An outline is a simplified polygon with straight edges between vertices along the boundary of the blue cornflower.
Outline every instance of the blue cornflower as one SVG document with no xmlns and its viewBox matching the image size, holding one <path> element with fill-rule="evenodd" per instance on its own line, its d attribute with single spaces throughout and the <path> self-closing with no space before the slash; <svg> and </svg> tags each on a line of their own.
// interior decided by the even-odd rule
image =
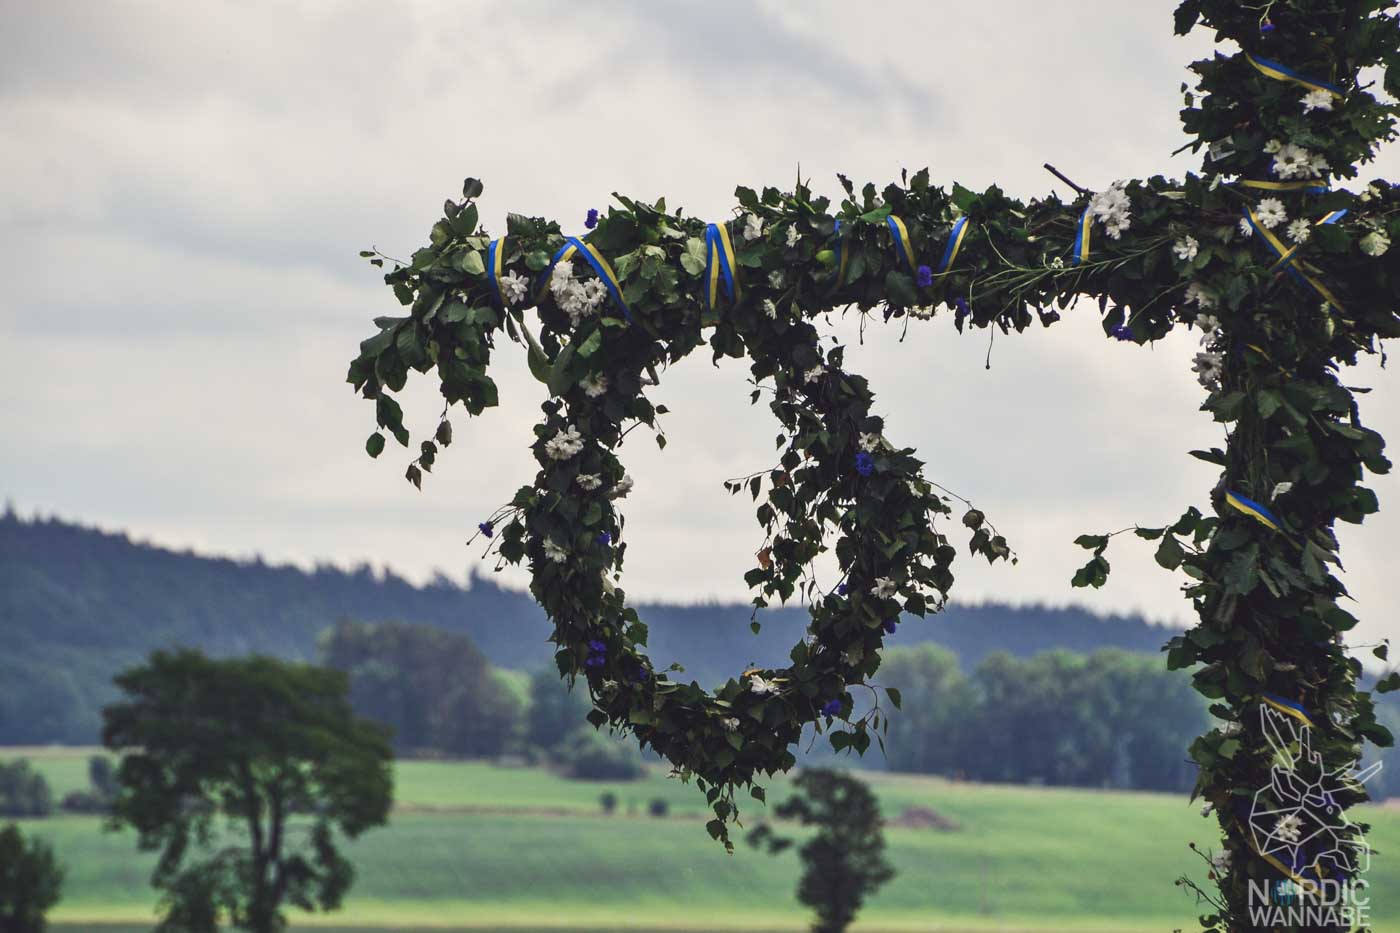
<svg viewBox="0 0 1400 933">
<path fill-rule="evenodd" d="M 588 210 L 585 222 L 585 227 L 589 229 L 594 229 L 597 225 L 599 218 L 599 213 L 597 209 L 590 209 Z"/>
<path fill-rule="evenodd" d="M 956 308 L 955 323 L 960 325 L 963 320 L 970 314 L 970 309 L 965 298 L 961 297 L 957 297 L 954 303 Z"/>
<path fill-rule="evenodd" d="M 895 633 L 898 622 L 896 619 L 885 620 L 883 624 L 883 628 L 886 634 L 890 634 L 891 635 Z"/>
<path fill-rule="evenodd" d="M 848 587 L 847 583 L 843 582 L 837 586 L 837 593 L 842 596 L 847 595 Z"/>
<path fill-rule="evenodd" d="M 1277 26 L 1271 22 L 1266 20 L 1260 24 L 1260 32 L 1266 34 L 1273 32 Z"/>
<path fill-rule="evenodd" d="M 1115 338 L 1121 341 L 1131 341 L 1135 339 L 1133 332 L 1129 326 L 1121 324 L 1111 329 L 1110 334 Z"/>
<path fill-rule="evenodd" d="M 840 714 L 841 708 L 841 701 L 838 699 L 832 699 L 823 705 L 820 712 L 825 716 L 832 717 Z"/>
<path fill-rule="evenodd" d="M 930 267 L 926 265 L 918 266 L 916 279 L 918 286 L 924 288 L 931 287 L 933 283 L 933 273 Z"/>
<path fill-rule="evenodd" d="M 478 524 L 479 531 L 488 538 L 492 537 L 494 533 L 494 528 L 493 523 L 489 521 L 485 521 Z"/>
<path fill-rule="evenodd" d="M 606 547 L 612 543 L 610 531 L 604 530 L 598 534 L 597 540 L 599 544 Z"/>
<path fill-rule="evenodd" d="M 862 451 L 857 453 L 855 457 L 855 468 L 861 476 L 868 476 L 873 472 L 874 466 L 874 458 L 867 452 Z"/>
<path fill-rule="evenodd" d="M 606 655 L 607 647 L 605 643 L 599 640 L 589 640 L 588 645 L 590 652 L 584 663 L 585 667 L 594 668 L 603 666 L 606 662 Z"/>
</svg>

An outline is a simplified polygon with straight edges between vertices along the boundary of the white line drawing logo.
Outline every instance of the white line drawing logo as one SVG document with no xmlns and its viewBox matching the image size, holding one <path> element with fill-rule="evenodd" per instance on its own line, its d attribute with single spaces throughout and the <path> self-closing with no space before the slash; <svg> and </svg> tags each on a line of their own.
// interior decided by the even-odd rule
<svg viewBox="0 0 1400 933">
<path fill-rule="evenodd" d="M 1371 848 L 1337 802 L 1337 794 L 1356 791 L 1382 769 L 1380 761 L 1361 771 L 1342 768 L 1327 772 L 1318 753 L 1311 749 L 1311 729 L 1300 714 L 1296 718 L 1265 703 L 1260 708 L 1262 731 L 1274 752 L 1270 784 L 1255 793 L 1249 821 L 1255 848 L 1290 869 L 1293 879 L 1307 882 L 1328 878 L 1353 878 L 1369 869 Z"/>
</svg>

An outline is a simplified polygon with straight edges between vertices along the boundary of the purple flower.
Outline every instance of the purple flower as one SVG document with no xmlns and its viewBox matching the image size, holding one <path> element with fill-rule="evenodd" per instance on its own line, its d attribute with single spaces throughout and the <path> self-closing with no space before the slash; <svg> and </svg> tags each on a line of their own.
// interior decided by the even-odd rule
<svg viewBox="0 0 1400 933">
<path fill-rule="evenodd" d="M 1266 34 L 1273 32 L 1276 27 L 1271 21 L 1265 20 L 1260 24 L 1260 32 Z"/>
<path fill-rule="evenodd" d="M 843 582 L 837 586 L 837 593 L 842 596 L 846 595 L 848 591 L 848 585 L 844 582 Z"/>
<path fill-rule="evenodd" d="M 897 618 L 884 621 L 883 628 L 884 632 L 891 635 L 895 633 L 898 622 Z"/>
<path fill-rule="evenodd" d="M 606 662 L 605 656 L 601 655 L 589 655 L 584 662 L 584 666 L 588 668 L 595 668 L 602 667 Z"/>
<path fill-rule="evenodd" d="M 872 455 L 863 451 L 856 454 L 855 459 L 855 470 L 862 476 L 870 476 L 874 469 L 874 461 Z"/>
<path fill-rule="evenodd" d="M 917 270 L 917 276 L 916 280 L 919 287 L 924 288 L 931 287 L 933 283 L 933 273 L 930 267 L 926 265 L 920 265 Z"/>
<path fill-rule="evenodd" d="M 832 717 L 839 715 L 841 708 L 841 701 L 838 699 L 832 699 L 823 705 L 820 712 L 825 716 Z"/>
<path fill-rule="evenodd" d="M 599 213 L 597 209 L 590 209 L 588 210 L 585 222 L 585 227 L 589 229 L 594 229 L 597 225 L 599 218 Z"/>
<path fill-rule="evenodd" d="M 492 537 L 494 533 L 494 527 L 491 521 L 486 521 L 478 524 L 479 531 L 488 538 Z"/>
<path fill-rule="evenodd" d="M 588 641 L 588 646 L 591 652 L 597 654 L 605 654 L 607 649 L 606 643 L 596 639 Z"/>
<path fill-rule="evenodd" d="M 954 303 L 956 308 L 955 323 L 960 326 L 963 321 L 970 313 L 970 308 L 964 297 L 957 297 Z"/>
<path fill-rule="evenodd" d="M 611 535 L 609 531 L 605 530 L 599 533 L 597 539 L 599 544 L 605 547 L 610 545 L 612 541 Z"/>
<path fill-rule="evenodd" d="M 1131 341 L 1135 339 L 1133 332 L 1129 326 L 1120 324 L 1111 329 L 1110 335 L 1121 341 Z"/>
</svg>

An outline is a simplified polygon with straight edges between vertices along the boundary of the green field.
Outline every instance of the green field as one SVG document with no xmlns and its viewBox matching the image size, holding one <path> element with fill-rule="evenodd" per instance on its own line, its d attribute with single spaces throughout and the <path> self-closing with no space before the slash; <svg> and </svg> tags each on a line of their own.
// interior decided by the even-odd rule
<svg viewBox="0 0 1400 933">
<path fill-rule="evenodd" d="M 389 827 L 370 833 L 352 847 L 359 878 L 344 911 L 328 917 L 298 917 L 295 925 L 323 929 L 733 931 L 803 930 L 807 917 L 791 897 L 797 873 L 796 856 L 767 857 L 741 846 L 731 857 L 706 837 L 700 793 L 658 772 L 637 783 L 565 781 L 544 771 L 476 763 L 405 762 L 398 765 L 397 808 Z M 869 779 L 890 818 L 911 806 L 928 807 L 959 824 L 955 831 L 890 827 L 886 834 L 899 875 L 868 906 L 857 929 L 872 931 L 1166 931 L 1194 926 L 1195 906 L 1172 882 L 1185 871 L 1202 881 L 1205 867 L 1185 846 L 1191 840 L 1208 845 L 1213 826 L 1180 796 L 970 785 L 909 776 L 869 773 Z M 155 899 L 146 881 L 152 858 L 136 853 L 132 834 L 104 832 L 96 817 L 62 817 L 29 822 L 26 828 L 50 839 L 70 869 L 64 901 L 52 916 L 58 930 L 147 930 Z M 1366 815 L 1375 824 L 1369 840 L 1379 852 L 1369 876 L 1378 931 L 1400 931 L 1400 862 L 1383 855 L 1400 850 L 1400 811 L 1376 808 Z M 48 777 L 58 796 L 86 784 L 86 749 L 8 750 L 0 758 L 26 754 Z M 668 819 L 646 817 L 646 802 L 661 796 L 673 805 Z M 617 815 L 602 816 L 597 797 L 612 789 L 622 802 Z M 755 802 L 744 814 L 750 821 L 763 811 Z M 769 794 L 781 797 L 783 782 L 774 782 Z"/>
</svg>

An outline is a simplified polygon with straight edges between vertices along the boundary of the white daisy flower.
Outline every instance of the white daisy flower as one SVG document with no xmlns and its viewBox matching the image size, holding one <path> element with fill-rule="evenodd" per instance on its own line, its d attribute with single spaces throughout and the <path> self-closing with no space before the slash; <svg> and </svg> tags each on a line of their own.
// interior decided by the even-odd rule
<svg viewBox="0 0 1400 933">
<path fill-rule="evenodd" d="M 580 487 L 586 491 L 592 491 L 598 489 L 602 483 L 602 477 L 598 474 L 579 474 L 576 478 L 576 482 Z"/>
<path fill-rule="evenodd" d="M 1178 260 L 1187 261 L 1193 260 L 1197 257 L 1199 250 L 1199 242 L 1193 237 L 1189 235 L 1177 241 L 1173 247 L 1173 251 Z"/>
<path fill-rule="evenodd" d="M 1390 246 L 1390 240 L 1384 231 L 1376 230 L 1363 237 L 1359 244 L 1362 251 L 1368 256 L 1377 257 L 1385 254 Z"/>
<path fill-rule="evenodd" d="M 747 241 L 751 241 L 761 237 L 763 230 L 763 221 L 757 214 L 745 214 L 745 225 L 742 232 L 743 238 Z"/>
<path fill-rule="evenodd" d="M 890 598 L 897 594 L 898 588 L 897 584 L 890 578 L 886 577 L 881 577 L 876 580 L 875 585 L 871 588 L 870 593 L 880 599 Z"/>
<path fill-rule="evenodd" d="M 764 299 L 762 303 L 762 309 L 765 314 L 772 319 L 776 320 L 778 310 L 775 302 L 771 299 Z"/>
<path fill-rule="evenodd" d="M 1260 225 L 1267 229 L 1272 229 L 1288 220 L 1286 209 L 1282 201 L 1276 198 L 1267 198 L 1260 201 L 1255 212 L 1256 219 Z"/>
<path fill-rule="evenodd" d="M 1290 813 L 1275 824 L 1273 836 L 1278 839 L 1287 843 L 1297 843 L 1300 839 L 1302 827 L 1302 821 L 1297 813 Z"/>
<path fill-rule="evenodd" d="M 915 306 L 910 308 L 908 313 L 914 318 L 921 320 L 931 320 L 934 316 L 935 310 L 934 306 Z"/>
<path fill-rule="evenodd" d="M 736 717 L 729 717 L 721 720 L 721 724 L 726 731 L 731 732 L 735 732 L 739 729 L 740 722 Z"/>
<path fill-rule="evenodd" d="M 1230 864 L 1231 854 L 1228 850 L 1221 850 L 1219 853 L 1212 857 L 1211 862 L 1212 867 L 1217 874 L 1222 874 L 1227 870 Z"/>
<path fill-rule="evenodd" d="M 1198 314 L 1195 319 L 1195 323 L 1206 336 L 1213 337 L 1219 328 L 1219 320 L 1215 316 L 1208 314 Z"/>
<path fill-rule="evenodd" d="M 1065 268 L 1065 265 L 1063 257 L 1057 256 L 1050 262 L 1050 268 L 1057 270 L 1061 270 Z"/>
<path fill-rule="evenodd" d="M 804 373 L 804 381 L 809 384 L 817 382 L 825 374 L 825 366 L 818 364 Z"/>
<path fill-rule="evenodd" d="M 795 246 L 801 238 L 795 224 L 788 227 L 786 233 L 786 246 L 791 247 Z"/>
<path fill-rule="evenodd" d="M 867 452 L 873 452 L 880 448 L 883 444 L 883 439 L 879 434 L 871 433 L 862 433 L 859 438 L 858 442 L 861 449 Z"/>
<path fill-rule="evenodd" d="M 1312 90 L 1303 96 L 1302 101 L 1305 114 L 1316 110 L 1331 111 L 1333 107 L 1333 95 L 1327 91 L 1319 88 Z"/>
<path fill-rule="evenodd" d="M 1382 193 L 1378 187 L 1374 184 L 1370 184 L 1363 193 L 1359 196 L 1359 200 L 1364 203 L 1368 202 L 1380 197 Z"/>
<path fill-rule="evenodd" d="M 557 299 L 562 292 L 568 289 L 573 277 L 573 268 L 572 261 L 565 259 L 555 264 L 551 272 L 550 287 Z"/>
<path fill-rule="evenodd" d="M 1272 498 L 1276 499 L 1281 496 L 1286 494 L 1292 489 L 1294 484 L 1291 482 L 1279 482 L 1274 488 L 1272 494 Z"/>
<path fill-rule="evenodd" d="M 1114 183 L 1108 190 L 1094 194 L 1088 207 L 1093 217 L 1103 223 L 1109 236 L 1114 239 L 1119 239 L 1123 230 L 1127 229 L 1130 225 L 1131 202 L 1126 192 L 1126 182 L 1120 181 Z"/>
<path fill-rule="evenodd" d="M 578 383 L 583 390 L 586 396 L 590 398 L 596 398 L 604 395 L 609 386 L 609 379 L 605 374 L 595 373 L 587 376 Z"/>
<path fill-rule="evenodd" d="M 1320 154 L 1314 154 L 1310 157 L 1308 167 L 1312 177 L 1321 177 L 1330 169 L 1330 165 L 1324 155 Z"/>
<path fill-rule="evenodd" d="M 499 285 L 502 296 L 507 304 L 512 305 L 520 303 L 529 292 L 528 280 L 523 276 L 515 272 L 511 271 L 498 280 Z"/>
<path fill-rule="evenodd" d="M 543 544 L 544 556 L 549 560 L 556 563 L 562 563 L 566 561 L 568 555 L 566 551 L 557 545 L 551 540 L 546 539 Z"/>
<path fill-rule="evenodd" d="M 1192 368 L 1197 375 L 1198 382 L 1204 387 L 1209 388 L 1218 381 L 1223 370 L 1223 355 L 1215 352 L 1202 352 L 1195 355 Z"/>
<path fill-rule="evenodd" d="M 756 695 L 770 695 L 776 693 L 778 689 L 776 683 L 764 679 L 757 674 L 753 674 L 750 678 L 749 690 Z"/>
<path fill-rule="evenodd" d="M 584 448 L 584 442 L 576 427 L 570 425 L 545 444 L 545 452 L 552 459 L 561 461 L 569 459 L 579 453 Z"/>
<path fill-rule="evenodd" d="M 1241 218 L 1238 225 L 1241 235 L 1247 238 L 1253 236 L 1254 232 L 1254 228 L 1248 218 Z"/>
<path fill-rule="evenodd" d="M 774 270 L 769 273 L 768 280 L 770 287 L 777 289 L 783 288 L 784 278 L 781 270 Z"/>
<path fill-rule="evenodd" d="M 1305 243 L 1311 235 L 1311 226 L 1306 219 L 1300 218 L 1294 220 L 1288 224 L 1287 231 L 1287 236 L 1294 242 L 1300 244 Z"/>
<path fill-rule="evenodd" d="M 1276 154 L 1282 150 L 1284 144 L 1279 139 L 1270 139 L 1264 144 L 1263 151 L 1266 154 Z"/>
<path fill-rule="evenodd" d="M 615 485 L 609 493 L 609 497 L 615 499 L 625 498 L 632 490 L 634 486 L 634 482 L 632 478 L 629 474 L 624 474 L 623 478 Z"/>
<path fill-rule="evenodd" d="M 1194 304 L 1202 309 L 1208 309 L 1215 306 L 1218 299 L 1214 292 L 1208 288 L 1193 281 L 1187 288 L 1184 298 L 1185 303 Z"/>
</svg>

